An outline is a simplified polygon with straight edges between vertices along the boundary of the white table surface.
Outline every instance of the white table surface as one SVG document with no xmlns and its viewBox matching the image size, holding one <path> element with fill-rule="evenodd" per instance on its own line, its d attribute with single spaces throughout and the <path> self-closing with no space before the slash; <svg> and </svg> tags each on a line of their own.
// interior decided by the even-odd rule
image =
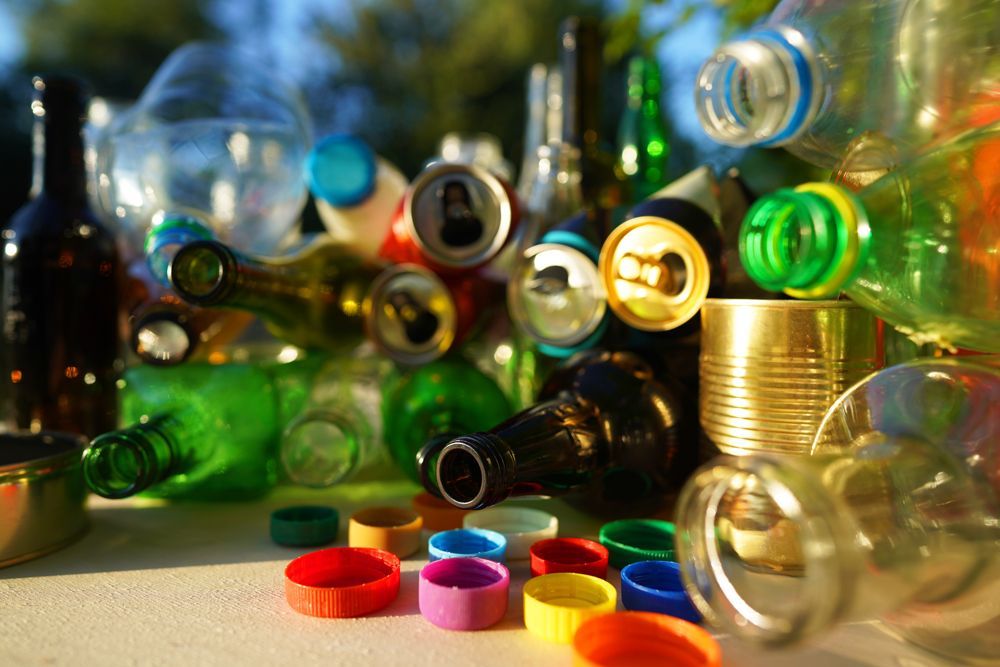
<svg viewBox="0 0 1000 667">
<path fill-rule="evenodd" d="M 417 575 L 426 560 L 426 551 L 404 562 L 399 598 L 377 614 L 357 619 L 319 619 L 297 614 L 285 604 L 282 571 L 289 560 L 309 550 L 279 547 L 268 539 L 268 521 L 271 510 L 304 502 L 331 504 L 341 512 L 341 545 L 346 544 L 346 521 L 352 509 L 375 504 L 407 504 L 416 488 L 405 481 L 361 482 L 322 492 L 282 487 L 261 502 L 242 504 L 164 504 L 146 500 L 116 501 L 90 499 L 91 531 L 75 544 L 41 559 L 0 570 L 0 665 L 226 665 L 264 664 L 313 665 L 488 666 L 570 665 L 572 649 L 535 638 L 522 627 L 521 588 L 529 573 L 526 561 L 509 563 L 512 574 L 510 606 L 504 621 L 490 629 L 476 632 L 453 632 L 436 628 L 421 617 L 417 604 Z M 945 667 L 947 663 L 899 642 L 870 623 L 840 629 L 811 647 L 783 653 L 758 653 L 728 637 L 720 637 L 726 667 Z M 561 536 L 595 537 L 600 524 L 555 501 L 543 505 L 561 516 Z M 617 573 L 611 569 L 609 578 L 617 585 Z"/>
</svg>

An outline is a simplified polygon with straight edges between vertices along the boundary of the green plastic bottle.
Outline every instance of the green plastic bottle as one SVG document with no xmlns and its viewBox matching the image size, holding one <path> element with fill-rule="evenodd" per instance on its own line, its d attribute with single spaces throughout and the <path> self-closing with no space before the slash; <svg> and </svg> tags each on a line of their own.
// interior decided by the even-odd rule
<svg viewBox="0 0 1000 667">
<path fill-rule="evenodd" d="M 416 456 L 425 445 L 436 443 L 442 446 L 452 438 L 463 433 L 486 429 L 510 416 L 513 412 L 507 398 L 495 382 L 470 363 L 459 357 L 453 356 L 399 374 L 387 383 L 382 404 L 384 438 L 390 454 L 403 471 L 414 481 L 420 481 Z"/>
<path fill-rule="evenodd" d="M 219 364 L 193 363 L 163 368 L 144 365 L 127 370 L 121 392 L 121 421 L 131 426 L 96 437 L 84 454 L 84 476 L 92 492 L 108 498 L 124 498 L 143 492 L 146 496 L 175 499 L 214 500 L 245 500 L 265 495 L 277 482 L 277 442 L 282 426 L 301 410 L 307 400 L 309 383 L 319 361 L 315 357 L 297 358 L 282 364 L 282 360 L 301 354 L 289 346 L 266 362 L 256 359 Z"/>
<path fill-rule="evenodd" d="M 667 185 L 667 165 L 670 151 L 668 133 L 660 108 L 661 76 L 659 65 L 654 59 L 636 56 L 629 61 L 626 104 L 619 126 L 618 145 L 619 166 L 632 184 L 634 197 L 638 201 L 644 200 Z"/>
<path fill-rule="evenodd" d="M 751 278 L 765 289 L 780 290 L 798 298 L 827 298 L 841 291 L 911 337 L 917 344 L 932 343 L 945 347 L 956 346 L 986 351 L 1000 351 L 1000 124 L 964 134 L 928 152 L 854 194 L 839 185 L 812 182 L 791 190 L 780 190 L 757 201 L 746 216 L 740 235 L 740 257 Z"/>
</svg>

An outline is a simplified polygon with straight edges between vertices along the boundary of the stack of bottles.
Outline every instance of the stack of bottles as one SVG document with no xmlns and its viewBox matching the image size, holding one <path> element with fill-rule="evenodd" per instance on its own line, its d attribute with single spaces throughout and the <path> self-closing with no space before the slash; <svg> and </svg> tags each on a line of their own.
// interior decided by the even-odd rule
<svg viewBox="0 0 1000 667">
<path fill-rule="evenodd" d="M 925 359 L 883 369 L 889 328 L 939 351 L 1000 352 L 1000 10 L 989 0 L 943 3 L 784 0 L 761 26 L 720 47 L 699 72 L 695 105 L 708 136 L 732 146 L 779 146 L 832 172 L 831 179 L 755 196 L 735 168 L 720 176 L 705 165 L 672 178 L 658 62 L 650 56 L 630 60 L 616 155 L 601 138 L 601 34 L 596 21 L 571 17 L 560 27 L 558 63 L 535 65 L 528 74 L 524 159 L 517 182 L 495 136 L 450 134 L 412 180 L 353 134 L 314 138 L 299 92 L 249 55 L 206 43 L 184 46 L 166 61 L 135 105 L 115 121 L 99 142 L 97 216 L 88 200 L 81 134 L 87 98 L 77 81 L 35 79 L 36 152 L 34 198 L 5 226 L 0 309 L 3 313 L 2 404 L 9 428 L 81 432 L 94 440 L 84 455 L 85 482 L 99 496 L 223 500 L 259 498 L 280 482 L 319 488 L 340 484 L 385 458 L 426 489 L 427 514 L 396 508 L 352 518 L 352 537 L 397 525 L 393 546 L 351 538 L 359 552 L 319 551 L 290 564 L 286 591 L 293 606 L 311 604 L 317 567 L 367 567 L 397 591 L 399 559 L 412 555 L 423 521 L 479 512 L 518 496 L 562 497 L 585 512 L 611 520 L 654 515 L 676 505 L 676 529 L 630 528 L 645 535 L 641 548 L 615 552 L 613 521 L 606 541 L 527 544 L 544 577 L 591 576 L 554 569 L 561 553 L 624 567 L 623 554 L 636 555 L 635 582 L 684 578 L 690 620 L 707 619 L 740 637 L 772 646 L 788 645 L 847 620 L 881 617 L 918 644 L 956 660 L 985 660 L 1000 653 L 996 599 L 1000 506 L 995 462 L 1000 424 L 1000 363 L 988 356 Z M 510 580 L 502 559 L 516 543 L 472 519 L 472 533 L 431 538 L 435 562 L 421 574 L 421 610 L 438 625 L 470 630 L 496 622 L 490 590 Z M 525 620 L 547 613 L 545 596 L 577 584 L 551 580 L 525 595 Z M 326 232 L 304 237 L 294 228 L 309 190 Z M 481 588 L 474 604 L 454 593 L 467 578 Z M 597 596 L 614 607 L 615 588 L 599 579 Z M 314 507 L 303 518 L 330 523 Z M 459 621 L 442 604 L 468 610 Z"/>
</svg>

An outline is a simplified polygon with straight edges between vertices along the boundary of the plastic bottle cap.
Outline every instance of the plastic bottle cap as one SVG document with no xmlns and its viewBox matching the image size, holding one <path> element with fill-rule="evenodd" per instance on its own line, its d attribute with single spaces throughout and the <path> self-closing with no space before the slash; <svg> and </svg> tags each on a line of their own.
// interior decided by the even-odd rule
<svg viewBox="0 0 1000 667">
<path fill-rule="evenodd" d="M 659 614 L 627 611 L 589 619 L 580 626 L 573 640 L 574 665 L 578 667 L 659 667 L 667 664 L 673 667 L 720 667 L 722 660 L 722 652 L 716 640 L 703 628 L 683 620 Z"/>
<path fill-rule="evenodd" d="M 463 522 L 464 528 L 483 528 L 496 531 L 507 539 L 507 550 L 506 554 L 508 559 L 521 559 L 529 557 L 531 545 L 540 540 L 556 537 L 558 530 L 558 519 L 551 514 L 537 509 L 518 507 L 496 507 L 468 513 Z"/>
<path fill-rule="evenodd" d="M 558 573 L 535 577 L 526 582 L 523 590 L 524 620 L 526 628 L 532 633 L 548 641 L 563 643 L 570 643 L 578 627 L 590 617 L 615 612 L 617 594 L 614 586 L 602 579 L 588 575 L 575 573 Z"/>
<path fill-rule="evenodd" d="M 397 597 L 400 583 L 400 559 L 384 550 L 347 547 L 336 547 L 306 554 L 291 561 L 285 570 L 285 592 L 288 603 L 297 612 L 312 616 L 342 618 L 359 616 L 374 612 L 384 607 Z"/>
<path fill-rule="evenodd" d="M 434 561 L 443 559 L 467 557 L 476 557 L 501 562 L 505 559 L 507 540 L 502 534 L 492 530 L 473 528 L 464 528 L 439 532 L 431 536 L 428 543 L 429 560 Z"/>
<path fill-rule="evenodd" d="M 530 549 L 530 568 L 532 576 L 536 576 L 556 573 L 573 572 L 602 578 L 606 578 L 609 558 L 609 552 L 604 546 L 591 540 L 579 538 L 552 538 L 534 543 Z"/>
<path fill-rule="evenodd" d="M 421 537 L 420 533 L 423 523 L 421 516 L 411 509 L 392 507 L 372 507 L 357 512 L 349 520 L 349 546 L 382 549 L 394 554 L 400 558 L 405 558 L 419 551 L 421 546 Z"/>
<path fill-rule="evenodd" d="M 477 630 L 492 626 L 503 618 L 507 610 L 510 575 L 508 569 L 501 563 L 480 558 L 451 558 L 430 562 L 420 571 L 418 595 L 421 614 L 434 625 L 450 630 Z"/>
<path fill-rule="evenodd" d="M 422 492 L 415 495 L 411 502 L 413 508 L 423 519 L 423 528 L 435 532 L 462 528 L 464 518 L 470 511 L 458 508 L 444 500 L 436 497 L 426 492 Z"/>
<path fill-rule="evenodd" d="M 701 615 L 696 609 L 685 591 L 678 563 L 669 561 L 640 561 L 628 565 L 621 570 L 621 594 L 623 606 L 628 610 L 661 613 L 697 623 L 701 620 Z"/>
<path fill-rule="evenodd" d="M 297 547 L 321 546 L 336 541 L 339 530 L 339 514 L 336 509 L 326 506 L 294 506 L 273 511 L 270 518 L 270 538 L 279 545 Z"/>
<path fill-rule="evenodd" d="M 666 521 L 650 519 L 627 519 L 607 523 L 600 529 L 599 542 L 609 550 L 611 566 L 620 570 L 631 563 L 648 560 L 674 560 L 674 543 L 675 529 L 674 524 Z"/>
<path fill-rule="evenodd" d="M 326 137 L 318 142 L 309 153 L 306 162 L 306 172 L 310 190 L 316 196 L 336 207 L 348 207 L 358 205 L 370 196 L 375 188 L 377 169 L 377 161 L 373 152 L 361 139 L 349 134 L 335 134 Z"/>
</svg>

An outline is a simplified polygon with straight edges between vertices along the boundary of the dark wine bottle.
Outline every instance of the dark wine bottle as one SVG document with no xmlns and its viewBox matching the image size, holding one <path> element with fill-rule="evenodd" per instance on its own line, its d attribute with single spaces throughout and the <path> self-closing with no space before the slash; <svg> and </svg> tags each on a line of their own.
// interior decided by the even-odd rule
<svg viewBox="0 0 1000 667">
<path fill-rule="evenodd" d="M 119 328 L 119 300 L 120 262 L 114 238 L 93 213 L 88 203 L 81 131 L 88 100 L 79 82 L 69 78 L 34 78 L 34 181 L 29 202 L 16 212 L 3 229 L 2 289 L 0 300 L 3 322 L 0 380 L 4 395 L 2 403 L 8 425 L 19 428 L 69 431 L 93 436 L 116 427 L 116 379 L 122 368 Z"/>
<path fill-rule="evenodd" d="M 426 457 L 420 464 L 436 466 L 433 477 L 428 470 L 423 479 L 435 478 L 442 496 L 460 508 L 482 509 L 510 497 L 527 495 L 562 496 L 585 511 L 602 516 L 644 515 L 657 511 L 693 467 L 698 446 L 691 432 L 691 418 L 681 410 L 682 389 L 653 371 L 654 365 L 633 353 L 605 351 L 582 352 L 550 376 L 539 395 L 539 403 L 488 431 L 453 438 L 436 457 Z"/>
</svg>

